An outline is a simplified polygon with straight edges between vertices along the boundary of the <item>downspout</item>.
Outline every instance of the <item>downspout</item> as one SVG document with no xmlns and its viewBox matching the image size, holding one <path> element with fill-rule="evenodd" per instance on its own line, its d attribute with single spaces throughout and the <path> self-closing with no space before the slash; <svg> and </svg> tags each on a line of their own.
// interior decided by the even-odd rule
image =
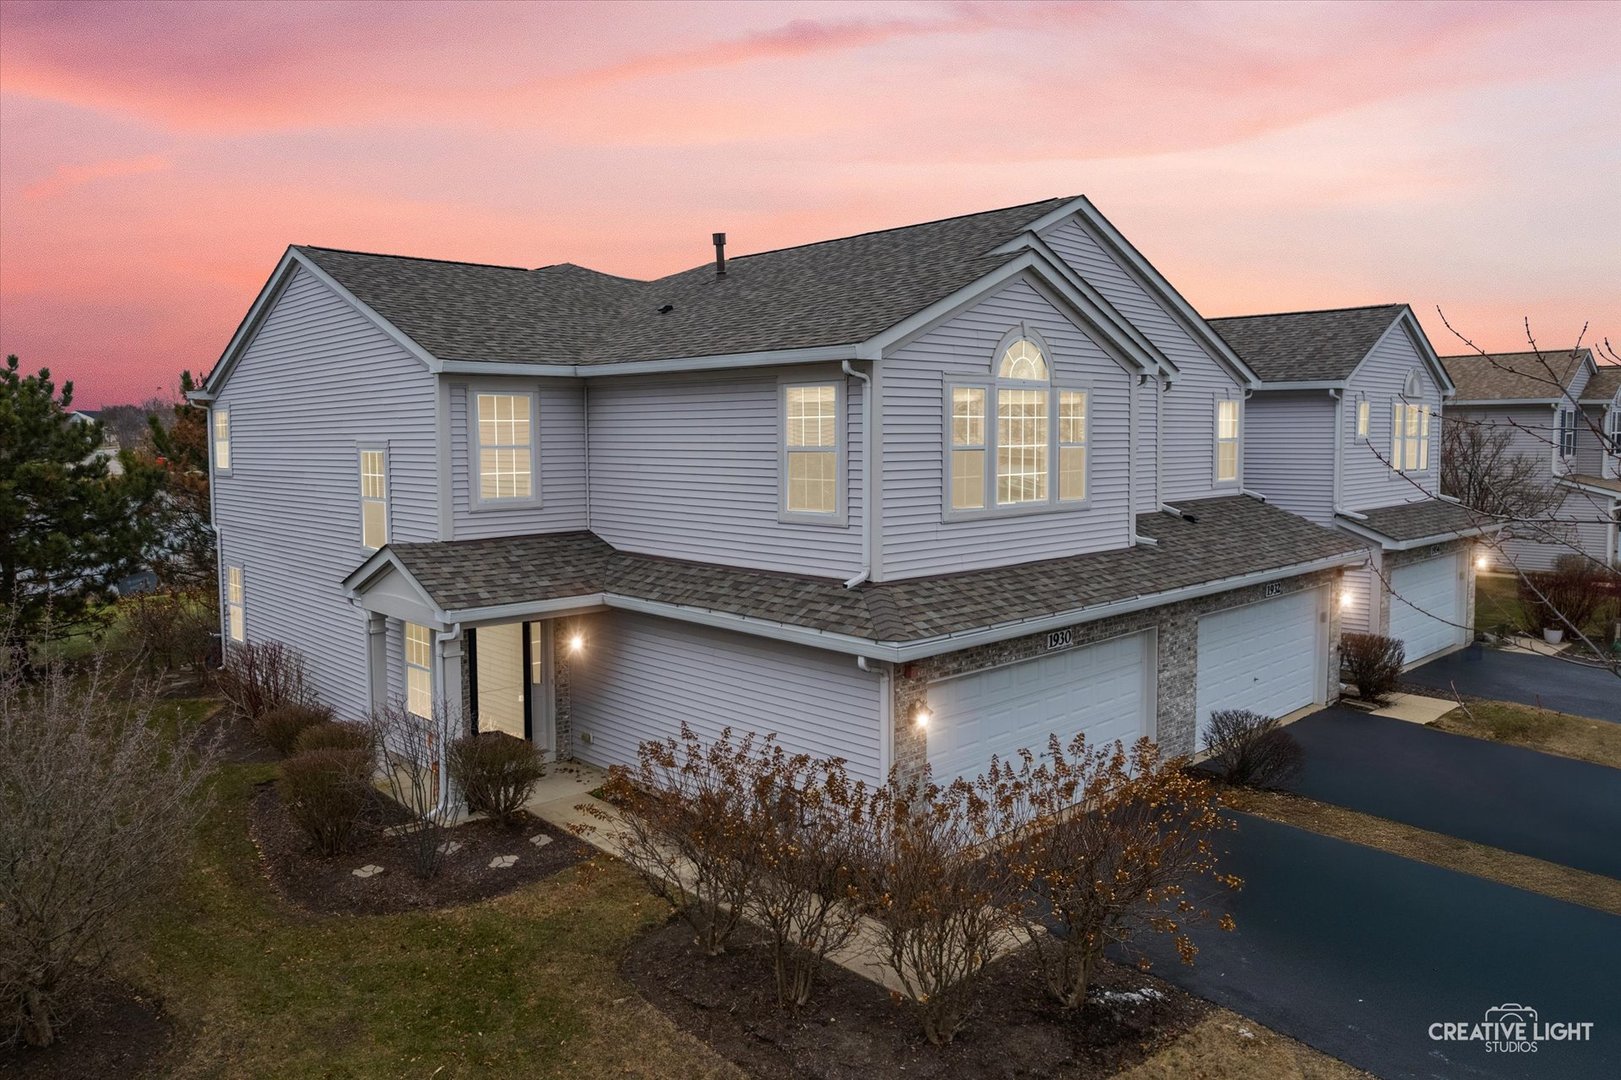
<svg viewBox="0 0 1621 1080">
<path fill-rule="evenodd" d="M 216 575 L 215 586 L 218 599 L 216 614 L 221 645 L 221 667 L 223 671 L 229 634 L 226 624 L 226 587 L 224 579 L 223 540 L 217 517 L 217 487 L 213 411 L 216 399 L 210 399 L 206 406 L 206 433 L 208 453 L 208 471 L 210 507 L 209 527 L 215 537 L 216 557 Z"/>
<path fill-rule="evenodd" d="M 1155 501 L 1162 511 L 1168 511 L 1180 515 L 1182 511 L 1172 508 L 1165 502 L 1163 484 L 1163 434 L 1166 413 L 1165 398 L 1172 384 L 1169 378 L 1161 375 L 1160 382 L 1161 395 L 1156 401 L 1155 489 Z"/>
<path fill-rule="evenodd" d="M 877 511 L 873 505 L 873 477 L 872 380 L 871 376 L 854 369 L 848 359 L 841 364 L 845 376 L 855 377 L 864 383 L 862 394 L 862 432 L 863 454 L 862 458 L 863 518 L 861 535 L 862 549 L 860 573 L 842 583 L 846 589 L 852 589 L 869 580 L 872 572 L 873 554 L 872 534 Z"/>
<path fill-rule="evenodd" d="M 1335 427 L 1333 457 L 1333 482 L 1331 503 L 1334 513 L 1338 513 L 1338 501 L 1341 491 L 1343 446 L 1344 442 L 1345 404 L 1343 394 L 1337 388 L 1331 388 L 1328 392 L 1334 403 Z"/>
<path fill-rule="evenodd" d="M 585 525 L 587 532 L 592 530 L 592 501 L 591 497 L 592 481 L 590 448 L 591 442 L 589 431 L 589 380 L 582 379 L 580 383 L 582 398 L 583 452 L 585 488 Z"/>
</svg>

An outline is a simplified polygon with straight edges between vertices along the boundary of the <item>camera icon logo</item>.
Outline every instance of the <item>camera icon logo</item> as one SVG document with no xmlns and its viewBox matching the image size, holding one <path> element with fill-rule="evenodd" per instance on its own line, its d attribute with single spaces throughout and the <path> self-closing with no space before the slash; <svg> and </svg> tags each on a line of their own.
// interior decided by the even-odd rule
<svg viewBox="0 0 1621 1080">
<path fill-rule="evenodd" d="M 1487 1023 L 1522 1024 L 1528 1027 L 1534 1027 L 1539 1016 L 1534 1008 L 1514 1003 L 1506 1003 L 1487 1010 L 1484 1018 Z"/>
</svg>

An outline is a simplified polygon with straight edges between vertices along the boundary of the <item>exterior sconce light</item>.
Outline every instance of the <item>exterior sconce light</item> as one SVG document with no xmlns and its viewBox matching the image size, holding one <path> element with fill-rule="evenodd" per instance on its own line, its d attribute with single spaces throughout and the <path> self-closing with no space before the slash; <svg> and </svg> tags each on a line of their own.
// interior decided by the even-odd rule
<svg viewBox="0 0 1621 1080">
<path fill-rule="evenodd" d="M 1481 571 L 1488 570 L 1490 566 L 1490 558 L 1485 554 L 1481 554 L 1476 557 L 1475 562 L 1476 569 Z"/>
<path fill-rule="evenodd" d="M 1342 608 L 1349 607 L 1353 598 L 1353 594 L 1351 588 L 1341 588 L 1339 595 L 1339 603 Z"/>
<path fill-rule="evenodd" d="M 585 641 L 583 633 L 576 631 L 570 637 L 568 643 L 568 649 L 571 654 L 578 654 L 583 651 Z"/>
<path fill-rule="evenodd" d="M 919 705 L 914 715 L 914 723 L 919 729 L 927 728 L 933 716 L 926 705 Z"/>
</svg>

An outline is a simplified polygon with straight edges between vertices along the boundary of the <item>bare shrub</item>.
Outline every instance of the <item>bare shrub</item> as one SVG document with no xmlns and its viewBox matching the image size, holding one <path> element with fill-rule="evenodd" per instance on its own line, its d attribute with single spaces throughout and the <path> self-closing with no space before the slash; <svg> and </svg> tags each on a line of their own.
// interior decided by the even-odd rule
<svg viewBox="0 0 1621 1080">
<path fill-rule="evenodd" d="M 320 722 L 304 728 L 298 735 L 293 747 L 293 752 L 298 754 L 327 749 L 376 751 L 373 732 L 365 725 L 337 722 Z"/>
<path fill-rule="evenodd" d="M 530 742 L 499 732 L 488 732 L 463 737 L 451 743 L 448 759 L 450 778 L 462 794 L 470 810 L 484 813 L 506 825 L 511 825 L 544 774 L 545 768 L 539 753 Z"/>
<path fill-rule="evenodd" d="M 1351 632 L 1342 636 L 1341 663 L 1346 679 L 1356 685 L 1360 699 L 1382 706 L 1398 684 L 1404 662 L 1405 648 L 1400 640 L 1380 635 Z"/>
<path fill-rule="evenodd" d="M 1236 785 L 1263 788 L 1283 787 L 1298 774 L 1304 762 L 1304 753 L 1296 739 L 1277 719 L 1247 710 L 1213 710 L 1204 738 L 1205 748 L 1209 753 L 1207 764 L 1227 782 Z"/>
<path fill-rule="evenodd" d="M 164 588 L 133 595 L 119 602 L 119 610 L 137 661 L 164 671 L 186 668 L 200 670 L 213 650 L 217 623 L 212 604 L 195 592 L 176 588 Z"/>
<path fill-rule="evenodd" d="M 302 734 L 309 728 L 330 723 L 333 717 L 333 710 L 328 706 L 311 702 L 287 702 L 270 708 L 260 715 L 256 725 L 261 735 L 271 747 L 284 756 L 293 753 Z"/>
<path fill-rule="evenodd" d="M 1528 632 L 1539 634 L 1546 629 L 1559 629 L 1573 636 L 1585 632 L 1607 605 L 1614 587 L 1614 576 L 1584 556 L 1571 554 L 1558 557 L 1553 570 L 1544 572 L 1530 571 L 1522 572 L 1517 579 L 1517 589 Z"/>
<path fill-rule="evenodd" d="M 107 678 L 96 662 L 70 676 L 60 665 L 45 665 L 25 685 L 16 669 L 0 672 L 0 1044 L 49 1045 L 101 977 L 119 949 L 135 941 L 144 911 L 165 898 L 185 866 L 195 826 L 203 812 L 204 781 L 214 765 L 216 741 L 200 741 L 196 728 L 167 726 L 154 715 L 155 701 L 149 691 Z"/>
<path fill-rule="evenodd" d="M 925 778 L 902 782 L 892 775 L 890 783 L 874 791 L 861 818 L 864 856 L 856 888 L 864 910 L 875 919 L 879 952 L 898 977 L 905 995 L 916 1007 L 926 1039 L 935 1044 L 949 1043 L 971 1013 L 986 967 L 1014 937 L 1021 890 L 1000 859 L 985 856 L 987 846 L 1006 823 L 1000 809 L 960 778 L 943 787 Z"/>
<path fill-rule="evenodd" d="M 227 650 L 224 666 L 217 674 L 218 690 L 232 705 L 238 714 L 256 726 L 267 711 L 283 704 L 304 704 L 313 701 L 315 696 L 308 684 L 305 659 L 298 650 L 276 641 L 233 645 Z"/>
<path fill-rule="evenodd" d="M 1216 833 L 1235 824 L 1222 816 L 1212 783 L 1185 770 L 1186 759 L 1163 759 L 1157 746 L 1144 737 L 1128 752 L 1120 744 L 1092 749 L 1079 734 L 1065 748 L 1054 735 L 1040 763 L 1024 750 L 1017 765 L 1001 762 L 980 784 L 982 794 L 1006 809 L 1011 838 L 1002 853 L 1019 887 L 1027 949 L 1053 999 L 1066 1009 L 1081 1007 L 1105 947 L 1127 945 L 1144 932 L 1171 934 L 1185 963 L 1191 963 L 1196 952 L 1185 927 L 1212 914 L 1189 894 L 1194 882 L 1237 888 L 1240 880 L 1219 873 L 1211 843 Z M 1221 926 L 1232 929 L 1230 916 L 1222 916 Z"/>
<path fill-rule="evenodd" d="M 300 754 L 283 761 L 278 788 L 285 810 L 321 855 L 332 856 L 351 850 L 369 802 L 372 756 L 367 750 L 327 748 Z"/>
<path fill-rule="evenodd" d="M 621 825 L 608 836 L 617 853 L 693 930 L 697 944 L 705 955 L 719 955 L 741 919 L 760 871 L 761 847 L 753 830 L 751 798 L 756 739 L 752 733 L 737 741 L 729 728 L 707 745 L 684 723 L 679 738 L 645 741 L 639 746 L 636 766 L 613 768 L 604 786 L 605 797 L 621 809 Z"/>
<path fill-rule="evenodd" d="M 432 716 L 421 716 L 411 711 L 403 700 L 394 699 L 375 712 L 369 721 L 375 744 L 382 752 L 382 772 L 393 801 L 404 810 L 404 820 L 393 829 L 408 839 L 413 871 L 421 879 L 432 879 L 442 870 L 447 827 L 457 809 L 449 788 L 445 760 L 448 744 L 468 729 L 463 713 L 441 701 L 434 706 Z"/>
</svg>

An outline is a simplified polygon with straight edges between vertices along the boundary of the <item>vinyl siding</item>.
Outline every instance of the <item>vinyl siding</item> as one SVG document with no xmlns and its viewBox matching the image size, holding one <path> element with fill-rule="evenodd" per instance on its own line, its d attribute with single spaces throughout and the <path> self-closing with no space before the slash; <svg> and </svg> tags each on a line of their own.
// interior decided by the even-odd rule
<svg viewBox="0 0 1621 1080">
<path fill-rule="evenodd" d="M 1614 457 L 1605 453 L 1602 437 L 1607 409 L 1603 406 L 1585 406 L 1582 410 L 1582 416 L 1578 419 L 1577 448 L 1573 471 L 1587 475 L 1614 476 Z"/>
<path fill-rule="evenodd" d="M 1341 474 L 1340 506 L 1354 511 L 1432 498 L 1438 493 L 1442 402 L 1439 388 L 1403 323 L 1398 323 L 1379 342 L 1357 368 L 1348 383 L 1341 435 L 1344 441 Z M 1428 404 L 1432 410 L 1427 471 L 1399 473 L 1390 467 L 1394 403 L 1402 392 L 1409 372 L 1419 369 L 1423 388 L 1418 404 Z M 1368 440 L 1356 437 L 1356 403 L 1360 396 L 1369 401 L 1370 425 Z"/>
<path fill-rule="evenodd" d="M 1266 496 L 1275 505 L 1326 526 L 1333 523 L 1335 401 L 1324 391 L 1308 392 L 1259 392 L 1250 399 L 1244 414 L 1249 426 L 1244 442 L 1244 485 Z"/>
<path fill-rule="evenodd" d="M 1026 281 L 1017 281 L 883 359 L 883 575 L 892 579 L 968 570 L 1122 547 L 1129 542 L 1130 387 L 1134 379 Z M 1088 447 L 1089 469 L 1087 503 L 1078 508 L 945 521 L 945 393 L 954 379 L 984 382 L 994 374 L 995 350 L 1005 334 L 1023 321 L 1047 341 L 1054 386 L 1085 385 L 1090 387 Z M 994 423 L 994 404 L 989 405 L 988 423 Z M 1142 448 L 1151 459 L 1152 446 Z"/>
<path fill-rule="evenodd" d="M 584 405 L 581 383 L 554 380 L 482 379 L 449 384 L 449 418 L 452 504 L 454 508 L 453 539 L 586 529 L 585 430 Z M 518 393 L 539 390 L 537 433 L 539 458 L 539 505 L 477 506 L 474 499 L 475 474 L 470 434 L 474 430 L 470 410 L 471 397 L 479 391 Z"/>
<path fill-rule="evenodd" d="M 846 759 L 852 775 L 873 783 L 881 779 L 881 682 L 876 674 L 860 671 L 849 656 L 635 613 L 611 612 L 580 620 L 588 641 L 584 652 L 570 660 L 572 752 L 576 758 L 601 766 L 634 763 L 639 741 L 676 735 L 684 722 L 707 741 L 729 725 L 737 732 L 775 733 L 788 751 Z"/>
<path fill-rule="evenodd" d="M 1335 603 L 1339 604 L 1342 633 L 1369 633 L 1376 606 L 1373 601 L 1377 590 L 1382 590 L 1383 584 L 1371 565 L 1346 570 L 1339 595 L 1335 597 Z M 1379 558 L 1376 551 L 1372 558 Z"/>
<path fill-rule="evenodd" d="M 420 362 L 311 275 L 297 269 L 273 305 L 221 390 L 219 404 L 230 408 L 232 473 L 216 478 L 214 496 L 224 564 L 243 566 L 247 641 L 279 640 L 302 650 L 318 692 L 346 718 L 359 718 L 367 709 L 366 631 L 363 614 L 346 600 L 339 582 L 367 557 L 361 546 L 357 443 L 387 443 L 390 538 L 399 542 L 437 539 L 437 462 L 434 423 L 434 378 Z"/>
<path fill-rule="evenodd" d="M 1180 320 L 1145 288 L 1091 233 L 1079 219 L 1073 218 L 1054 226 L 1042 235 L 1044 240 L 1073 270 L 1105 296 L 1111 305 L 1162 351 L 1181 371 L 1164 399 L 1165 431 L 1162 471 L 1165 502 L 1197 498 L 1237 490 L 1238 484 L 1216 486 L 1214 478 L 1215 399 L 1240 394 L 1240 384 L 1232 373 L 1186 330 Z"/>
<path fill-rule="evenodd" d="M 861 380 L 848 379 L 837 367 L 781 369 L 702 375 L 653 375 L 592 380 L 589 387 L 591 528 L 608 543 L 625 550 L 721 564 L 826 576 L 852 577 L 860 568 L 862 547 Z M 844 389 L 846 462 L 843 493 L 849 504 L 846 525 L 779 521 L 780 385 L 784 374 L 793 381 L 837 381 Z"/>
<path fill-rule="evenodd" d="M 1520 535 L 1504 540 L 1503 550 L 1516 568 L 1523 571 L 1551 569 L 1559 557 L 1580 552 L 1595 560 L 1610 561 L 1614 556 L 1614 530 L 1613 519 L 1615 500 L 1586 492 L 1570 491 L 1547 526 L 1542 531 L 1535 531 L 1529 526 L 1519 526 Z"/>
</svg>

